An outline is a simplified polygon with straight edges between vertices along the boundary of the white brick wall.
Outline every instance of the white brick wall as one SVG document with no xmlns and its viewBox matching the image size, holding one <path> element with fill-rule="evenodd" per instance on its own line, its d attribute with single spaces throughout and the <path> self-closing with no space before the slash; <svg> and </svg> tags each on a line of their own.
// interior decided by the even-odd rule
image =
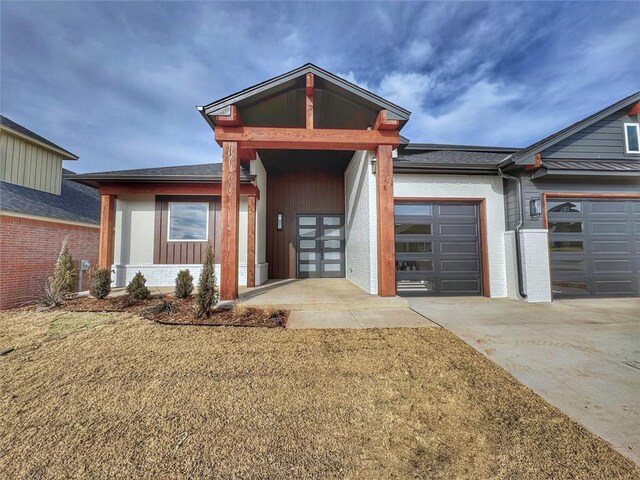
<svg viewBox="0 0 640 480">
<path fill-rule="evenodd" d="M 345 227 L 346 245 L 345 249 L 346 263 L 346 278 L 367 292 L 373 294 L 377 293 L 377 254 L 375 177 L 372 172 L 371 162 L 372 156 L 369 152 L 357 150 L 345 172 Z"/>
<path fill-rule="evenodd" d="M 448 198 L 484 198 L 486 202 L 487 230 L 487 243 L 491 297 L 507 297 L 507 276 L 505 256 L 505 221 L 503 191 L 503 183 L 501 178 L 497 176 L 473 175 L 436 175 L 414 174 L 396 174 L 394 178 L 394 197 L 413 197 L 440 198 L 444 201 Z"/>
<path fill-rule="evenodd" d="M 155 286 L 160 287 L 174 286 L 176 277 L 179 270 L 185 269 L 189 269 L 194 279 L 196 285 L 202 268 L 202 264 L 128 264 L 126 265 L 113 265 L 112 268 L 115 272 L 113 278 L 114 282 L 113 287 L 125 287 L 137 272 L 141 271 L 147 280 L 147 286 L 151 287 Z M 260 285 L 267 280 L 268 269 L 266 263 L 256 264 L 256 285 Z M 246 286 L 246 263 L 239 264 L 239 286 Z M 215 268 L 217 280 L 220 281 L 220 265 L 216 263 Z"/>
<path fill-rule="evenodd" d="M 551 302 L 551 296 L 549 254 L 547 229 L 523 229 L 520 231 L 521 239 L 521 251 L 523 267 L 523 275 L 525 290 L 528 302 Z"/>
</svg>

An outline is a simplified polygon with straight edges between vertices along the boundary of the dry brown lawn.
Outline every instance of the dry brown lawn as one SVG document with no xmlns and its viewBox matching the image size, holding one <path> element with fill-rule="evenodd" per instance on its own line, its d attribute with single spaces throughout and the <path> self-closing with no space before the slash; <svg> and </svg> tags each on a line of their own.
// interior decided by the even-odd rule
<svg viewBox="0 0 640 480">
<path fill-rule="evenodd" d="M 159 325 L 132 315 L 58 312 L 35 313 L 23 311 L 0 313 L 0 350 L 15 346 L 15 351 L 0 357 L 0 478 L 260 478 L 385 479 L 426 478 L 593 479 L 640 478 L 640 470 L 606 444 L 548 404 L 447 331 L 442 329 L 296 331 Z"/>
</svg>

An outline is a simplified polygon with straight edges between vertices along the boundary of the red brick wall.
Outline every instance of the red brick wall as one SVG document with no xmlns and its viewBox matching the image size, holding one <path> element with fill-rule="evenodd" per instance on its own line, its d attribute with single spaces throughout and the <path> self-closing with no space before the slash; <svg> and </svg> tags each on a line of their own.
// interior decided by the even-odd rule
<svg viewBox="0 0 640 480">
<path fill-rule="evenodd" d="M 63 241 L 68 235 L 68 244 L 70 252 L 76 262 L 82 259 L 89 259 L 92 265 L 97 265 L 99 229 L 32 219 L 0 215 L 0 309 L 10 308 L 32 302 L 44 286 L 46 281 L 52 274 Z M 89 282 L 85 271 L 83 275 L 83 290 L 88 288 Z"/>
</svg>

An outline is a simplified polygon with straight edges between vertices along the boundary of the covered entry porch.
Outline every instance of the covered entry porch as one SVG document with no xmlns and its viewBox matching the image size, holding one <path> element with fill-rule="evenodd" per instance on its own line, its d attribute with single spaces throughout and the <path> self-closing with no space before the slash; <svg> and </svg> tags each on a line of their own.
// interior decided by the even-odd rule
<svg viewBox="0 0 640 480">
<path fill-rule="evenodd" d="M 395 297 L 395 284 L 392 151 L 400 142 L 399 131 L 409 118 L 409 112 L 361 88 L 309 64 L 198 109 L 214 131 L 216 141 L 222 148 L 222 194 L 221 198 L 222 238 L 220 257 L 220 291 L 223 301 L 238 298 L 238 254 L 239 174 L 242 167 L 260 161 L 265 173 L 267 211 L 265 217 L 266 247 L 270 278 L 288 279 L 327 273 L 349 279 L 366 290 L 384 297 Z M 366 252 L 349 242 L 350 219 L 340 209 L 362 210 L 360 190 L 369 179 L 359 174 L 363 169 L 370 173 L 369 166 L 374 156 L 376 168 L 373 185 L 365 185 L 373 196 L 361 223 L 374 224 L 375 236 Z M 332 247 L 329 230 L 342 230 L 344 247 Z M 328 181 L 326 167 L 342 163 L 338 170 L 339 175 Z M 350 173 L 344 159 L 357 164 Z M 332 190 L 336 177 L 343 191 Z M 309 250 L 304 257 L 299 253 L 308 246 Z M 369 288 L 373 280 L 376 284 L 375 289 Z M 305 225 L 313 218 L 315 225 Z M 304 235 L 313 235 L 313 242 Z M 358 259 L 349 266 L 349 259 Z"/>
</svg>

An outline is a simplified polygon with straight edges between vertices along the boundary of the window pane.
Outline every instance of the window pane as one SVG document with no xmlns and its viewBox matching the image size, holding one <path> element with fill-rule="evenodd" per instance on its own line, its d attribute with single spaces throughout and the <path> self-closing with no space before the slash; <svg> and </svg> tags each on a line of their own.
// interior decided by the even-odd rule
<svg viewBox="0 0 640 480">
<path fill-rule="evenodd" d="M 325 252 L 324 255 L 324 259 L 327 260 L 340 260 L 341 258 L 341 252 Z"/>
<path fill-rule="evenodd" d="M 324 248 L 340 248 L 340 240 L 325 240 L 324 243 Z"/>
<path fill-rule="evenodd" d="M 396 224 L 395 233 L 399 235 L 402 234 L 420 234 L 431 235 L 431 224 Z"/>
<path fill-rule="evenodd" d="M 587 281 L 579 281 L 557 280 L 552 281 L 552 289 L 553 293 L 557 293 L 579 295 L 588 293 Z"/>
<path fill-rule="evenodd" d="M 585 264 L 584 260 L 554 260 L 552 263 L 552 270 L 560 272 L 579 271 L 583 271 Z"/>
<path fill-rule="evenodd" d="M 208 203 L 175 203 L 171 202 L 169 205 L 169 240 L 196 240 L 207 241 L 207 227 L 208 207 Z"/>
<path fill-rule="evenodd" d="M 316 265 L 314 264 L 302 264 L 298 267 L 300 267 L 300 271 L 305 272 L 315 272 L 316 270 Z"/>
<path fill-rule="evenodd" d="M 433 281 L 429 280 L 401 280 L 397 282 L 397 287 L 398 293 L 405 292 L 432 292 L 434 289 Z"/>
<path fill-rule="evenodd" d="M 333 272 L 340 271 L 341 265 L 339 264 L 325 264 L 323 267 L 324 271 L 331 272 Z"/>
<path fill-rule="evenodd" d="M 636 152 L 640 151 L 640 140 L 638 137 L 638 125 L 626 125 L 627 137 L 627 146 L 629 152 Z"/>
<path fill-rule="evenodd" d="M 432 215 L 432 204 L 396 204 L 394 210 L 396 215 L 409 215 L 428 216 Z"/>
<path fill-rule="evenodd" d="M 549 222 L 549 228 L 551 232 L 558 233 L 582 233 L 582 222 Z"/>
<path fill-rule="evenodd" d="M 312 237 L 312 238 L 316 236 L 316 230 L 314 229 L 310 229 L 300 228 L 299 231 L 299 236 L 302 237 Z"/>
<path fill-rule="evenodd" d="M 433 271 L 433 264 L 432 260 L 410 260 L 412 261 L 404 260 L 397 260 L 396 263 L 396 271 Z"/>
<path fill-rule="evenodd" d="M 324 231 L 324 235 L 330 237 L 340 237 L 341 235 L 341 230 L 340 228 L 334 229 L 329 229 L 325 228 Z"/>
<path fill-rule="evenodd" d="M 413 252 L 432 252 L 432 242 L 396 242 L 395 244 L 396 248 L 396 252 L 400 253 Z"/>
<path fill-rule="evenodd" d="M 326 225 L 340 225 L 341 223 L 341 217 L 323 217 L 323 224 Z"/>
<path fill-rule="evenodd" d="M 582 252 L 584 249 L 582 241 L 553 241 L 551 244 L 551 252 Z"/>
<path fill-rule="evenodd" d="M 314 252 L 300 252 L 299 256 L 300 260 L 307 261 L 312 261 L 316 260 L 316 253 Z"/>
<path fill-rule="evenodd" d="M 578 213 L 582 211 L 582 206 L 580 201 L 574 201 L 563 200 L 559 201 L 548 201 L 548 211 L 551 212 L 574 213 Z"/>
<path fill-rule="evenodd" d="M 316 225 L 316 217 L 299 217 L 299 225 L 303 225 L 305 226 L 312 225 Z"/>
<path fill-rule="evenodd" d="M 314 240 L 300 240 L 300 248 L 308 249 L 312 249 L 316 247 L 316 241 Z"/>
</svg>

